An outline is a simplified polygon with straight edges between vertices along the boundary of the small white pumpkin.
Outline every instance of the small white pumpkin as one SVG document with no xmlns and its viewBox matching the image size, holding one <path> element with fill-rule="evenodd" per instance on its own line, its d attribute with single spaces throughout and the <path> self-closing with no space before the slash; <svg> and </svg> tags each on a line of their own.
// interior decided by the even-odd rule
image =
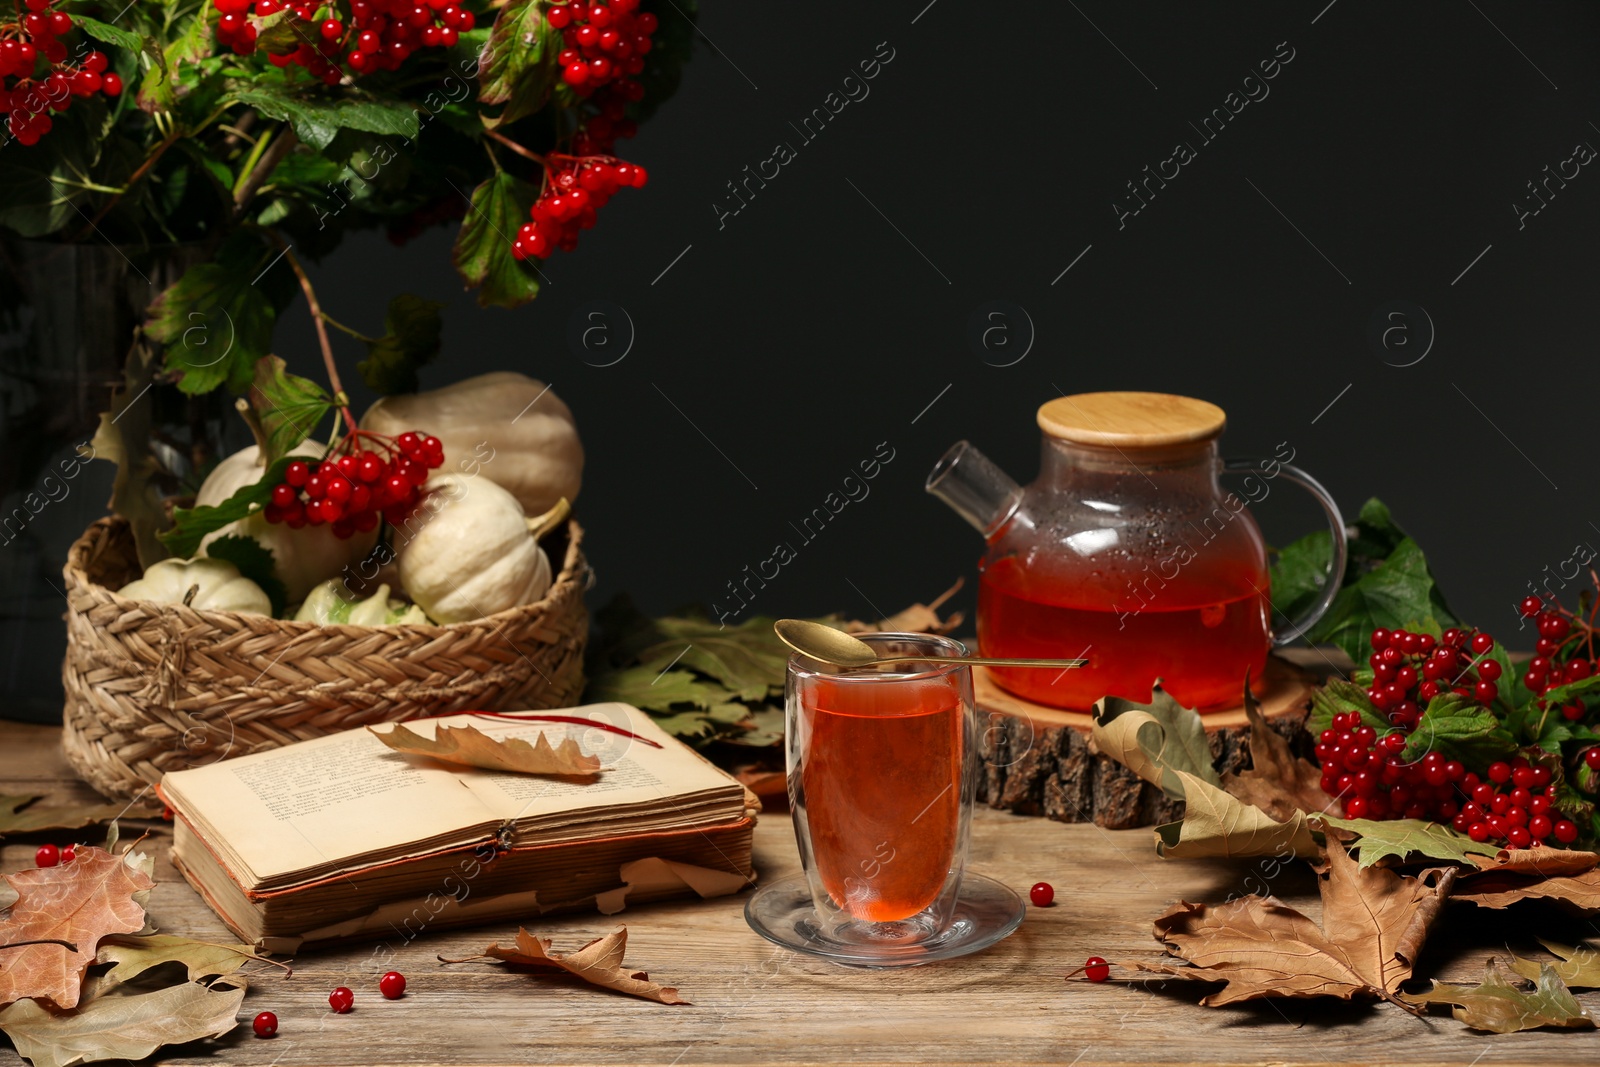
<svg viewBox="0 0 1600 1067">
<path fill-rule="evenodd" d="M 390 588 L 389 584 L 380 584 L 372 596 L 362 600 L 348 589 L 342 579 L 331 579 L 314 588 L 294 617 L 295 621 L 309 621 L 324 625 L 339 624 L 370 626 L 425 624 L 429 621 L 420 606 L 389 598 Z"/>
<path fill-rule="evenodd" d="M 344 569 L 363 560 L 373 547 L 378 536 L 377 529 L 340 540 L 329 526 L 306 526 L 296 530 L 284 524 L 269 524 L 260 512 L 213 532 L 202 541 L 200 551 L 202 555 L 213 540 L 232 535 L 251 536 L 273 554 L 276 575 L 284 584 L 289 603 L 304 599 L 317 584 L 340 576 Z M 206 479 L 196 498 L 196 506 L 220 504 L 241 488 L 258 483 L 265 471 L 258 446 L 251 445 L 224 458 Z M 307 440 L 291 453 L 297 456 L 320 457 L 325 449 Z"/>
<path fill-rule="evenodd" d="M 118 594 L 131 599 L 168 603 L 185 603 L 198 610 L 229 611 L 242 614 L 271 615 L 269 596 L 255 583 L 243 577 L 235 565 L 228 561 L 202 557 L 191 560 L 163 560 L 146 569 L 143 577 L 124 586 Z"/>
<path fill-rule="evenodd" d="M 489 616 L 516 606 L 540 601 L 552 584 L 551 566 L 516 497 L 487 478 L 448 474 L 432 477 L 414 516 L 394 532 L 399 577 L 407 595 L 435 621 L 446 624 Z"/>
</svg>

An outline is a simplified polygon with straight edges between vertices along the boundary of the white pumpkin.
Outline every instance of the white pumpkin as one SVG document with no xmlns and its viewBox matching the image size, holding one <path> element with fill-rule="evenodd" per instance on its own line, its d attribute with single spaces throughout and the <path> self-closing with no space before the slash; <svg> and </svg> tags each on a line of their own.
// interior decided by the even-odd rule
<svg viewBox="0 0 1600 1067">
<path fill-rule="evenodd" d="M 143 577 L 124 586 L 118 594 L 131 599 L 170 603 L 185 603 L 198 610 L 228 611 L 256 615 L 271 615 L 269 596 L 255 583 L 243 577 L 235 565 L 228 561 L 201 557 L 191 560 L 168 559 L 155 563 L 145 571 Z"/>
<path fill-rule="evenodd" d="M 542 382 L 515 372 L 495 372 L 467 379 L 436 390 L 382 398 L 370 407 L 360 422 L 364 429 L 391 436 L 417 430 L 438 437 L 445 451 L 445 465 L 433 474 L 436 480 L 448 473 L 484 474 L 519 500 L 526 515 L 538 515 L 554 507 L 559 499 L 575 500 L 581 485 L 584 454 L 570 409 Z"/>
<path fill-rule="evenodd" d="M 444 473 L 429 480 L 421 504 L 411 519 L 393 531 L 399 576 L 407 595 L 434 620 L 447 624 L 489 616 L 512 607 L 541 600 L 553 582 L 550 561 L 536 539 L 520 503 L 512 494 L 487 478 Z"/>
<path fill-rule="evenodd" d="M 309 621 L 324 625 L 339 624 L 370 626 L 425 624 L 429 621 L 420 606 L 389 598 L 390 585 L 381 583 L 370 597 L 362 599 L 348 589 L 342 579 L 331 579 L 313 589 L 294 617 L 295 621 Z"/>
<path fill-rule="evenodd" d="M 339 576 L 350 566 L 365 558 L 377 541 L 377 529 L 345 539 L 338 538 L 329 526 L 305 526 L 297 530 L 285 524 L 270 524 L 260 512 L 248 518 L 239 520 L 207 536 L 200 545 L 202 555 L 215 539 L 237 534 L 253 538 L 273 553 L 276 575 L 284 583 L 290 604 L 303 599 L 316 585 Z M 252 445 L 225 457 L 207 478 L 196 497 L 196 505 L 217 505 L 228 499 L 236 490 L 259 482 L 265 470 L 258 446 Z M 309 440 L 293 450 L 295 456 L 320 457 L 325 449 Z"/>
</svg>

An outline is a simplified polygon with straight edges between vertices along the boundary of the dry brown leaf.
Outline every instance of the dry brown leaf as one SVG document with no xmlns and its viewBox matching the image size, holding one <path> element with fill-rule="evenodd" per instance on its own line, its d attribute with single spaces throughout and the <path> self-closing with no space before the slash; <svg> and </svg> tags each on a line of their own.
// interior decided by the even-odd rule
<svg viewBox="0 0 1600 1067">
<path fill-rule="evenodd" d="M 20 795 L 0 794 L 0 836 L 46 830 L 71 830 L 117 818 L 126 810 L 124 806 L 103 804 L 48 806 L 35 806 L 35 802 L 45 798 L 38 794 L 24 794 Z"/>
<path fill-rule="evenodd" d="M 598 757 L 584 754 L 575 740 L 565 737 L 559 746 L 552 748 L 544 731 L 539 732 L 533 744 L 515 736 L 495 740 L 472 726 L 455 727 L 439 725 L 433 740 L 412 731 L 397 723 L 391 731 L 383 733 L 369 726 L 370 731 L 392 749 L 406 754 L 423 756 L 444 762 L 506 772 L 554 776 L 590 778 L 600 774 L 602 767 Z"/>
<path fill-rule="evenodd" d="M 1561 958 L 1561 962 L 1553 964 L 1513 956 L 1510 965 L 1519 975 L 1532 981 L 1538 981 L 1545 966 L 1552 968 L 1558 977 L 1570 987 L 1589 989 L 1600 988 L 1600 951 L 1587 946 L 1568 946 L 1539 938 L 1540 944 L 1553 954 Z"/>
<path fill-rule="evenodd" d="M 520 929 L 514 949 L 491 944 L 484 954 L 508 963 L 547 970 L 568 972 L 594 985 L 665 1004 L 690 1004 L 676 989 L 649 981 L 647 972 L 626 970 L 622 966 L 628 931 L 624 924 L 612 933 L 588 943 L 575 952 L 564 954 L 550 952 L 552 941 Z"/>
<path fill-rule="evenodd" d="M 145 910 L 137 896 L 151 889 L 155 882 L 146 872 L 100 848 L 80 847 L 72 863 L 6 875 L 20 896 L 0 923 L 0 945 L 55 938 L 73 945 L 41 944 L 0 951 L 0 1006 L 24 998 L 44 999 L 63 1009 L 77 1006 L 85 970 L 95 961 L 98 942 L 108 935 L 138 933 L 145 925 Z"/>
<path fill-rule="evenodd" d="M 1188 773 L 1216 787 L 1221 781 L 1214 768 L 1207 732 L 1198 713 L 1183 706 L 1164 691 L 1158 679 L 1148 704 L 1109 695 L 1095 704 L 1089 748 L 1123 764 L 1141 778 L 1163 790 L 1170 799 L 1184 800 L 1184 787 L 1177 777 L 1178 772 Z"/>
<path fill-rule="evenodd" d="M 1261 713 L 1247 682 L 1244 694 L 1245 709 L 1250 725 L 1251 770 L 1236 774 L 1231 772 L 1223 777 L 1222 786 L 1230 794 L 1261 809 L 1278 821 L 1287 821 L 1296 810 L 1314 814 L 1326 811 L 1335 801 L 1321 789 L 1321 770 L 1306 759 L 1294 755 L 1287 740 L 1271 728 Z"/>
<path fill-rule="evenodd" d="M 1492 957 L 1487 963 L 1483 982 L 1476 986 L 1454 985 L 1434 981 L 1428 993 L 1403 996 L 1404 1001 L 1417 1005 L 1434 1004 L 1451 1004 L 1454 1017 L 1473 1028 L 1503 1034 L 1544 1027 L 1594 1029 L 1595 1022 L 1573 996 L 1550 965 L 1541 965 L 1534 977 L 1535 989 L 1523 990 Z"/>
<path fill-rule="evenodd" d="M 851 620 L 844 623 L 843 628 L 850 633 L 885 632 L 925 633 L 945 635 L 955 631 L 964 620 L 964 615 L 957 611 L 942 620 L 937 610 L 964 586 L 964 578 L 958 578 L 956 583 L 928 605 L 917 603 L 875 623 L 868 623 L 857 620 Z"/>
<path fill-rule="evenodd" d="M 116 964 L 103 977 L 109 985 L 125 982 L 148 970 L 169 962 L 183 962 L 190 981 L 204 977 L 234 974 L 249 961 L 262 959 L 248 945 L 215 943 L 157 934 L 144 936 L 119 935 L 104 939 L 99 948 L 95 962 Z"/>
<path fill-rule="evenodd" d="M 1578 914 L 1592 916 L 1600 913 L 1600 857 L 1594 853 L 1543 848 L 1502 852 L 1495 858 L 1471 857 L 1480 869 L 1463 875 L 1455 892 L 1456 897 L 1487 908 L 1500 909 L 1527 899 L 1548 899 Z"/>
<path fill-rule="evenodd" d="M 1183 790 L 1185 809 L 1183 820 L 1155 827 L 1157 853 L 1165 858 L 1238 857 L 1270 856 L 1311 858 L 1322 852 L 1305 813 L 1294 809 L 1286 821 L 1277 821 L 1261 810 L 1184 771 L 1172 771 Z"/>
<path fill-rule="evenodd" d="M 1189 979 L 1227 983 L 1223 989 L 1202 999 L 1202 1005 L 1217 1006 L 1260 997 L 1374 996 L 1393 1001 L 1400 984 L 1410 977 L 1416 957 L 1449 892 L 1454 871 L 1408 878 L 1382 868 L 1361 868 L 1334 842 L 1328 849 L 1328 864 L 1320 883 L 1323 906 L 1323 927 L 1272 897 L 1244 896 L 1219 906 L 1180 902 L 1155 921 L 1154 935 L 1172 953 L 1193 966 L 1134 961 L 1128 966 Z"/>
<path fill-rule="evenodd" d="M 22 1000 L 0 1011 L 0 1028 L 12 1039 L 18 1053 L 32 1061 L 34 1067 L 68 1067 L 77 1063 L 111 1059 L 139 1061 L 164 1046 L 220 1036 L 234 1029 L 245 992 L 242 983 L 231 989 L 212 989 L 190 982 L 145 992 L 130 987 L 91 981 L 84 1002 L 73 1011 L 53 1011 L 33 1000 Z"/>
</svg>

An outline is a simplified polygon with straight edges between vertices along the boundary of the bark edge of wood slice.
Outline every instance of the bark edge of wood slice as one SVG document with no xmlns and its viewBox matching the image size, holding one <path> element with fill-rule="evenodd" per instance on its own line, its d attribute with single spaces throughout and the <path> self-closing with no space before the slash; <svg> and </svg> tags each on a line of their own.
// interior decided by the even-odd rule
<svg viewBox="0 0 1600 1067">
<path fill-rule="evenodd" d="M 985 668 L 973 668 L 979 727 L 978 750 L 983 763 L 978 796 L 996 809 L 1072 823 L 1093 822 L 1107 829 L 1128 829 L 1181 819 L 1183 807 L 1115 761 L 1089 749 L 1090 714 L 1051 708 L 1024 700 L 998 687 Z M 1301 666 L 1273 653 L 1255 690 L 1263 713 L 1273 728 L 1301 750 L 1309 747 L 1302 733 L 1313 693 L 1323 679 Z M 1248 725 L 1242 702 L 1239 707 L 1203 714 L 1215 766 L 1219 773 L 1245 770 L 1251 766 Z"/>
</svg>

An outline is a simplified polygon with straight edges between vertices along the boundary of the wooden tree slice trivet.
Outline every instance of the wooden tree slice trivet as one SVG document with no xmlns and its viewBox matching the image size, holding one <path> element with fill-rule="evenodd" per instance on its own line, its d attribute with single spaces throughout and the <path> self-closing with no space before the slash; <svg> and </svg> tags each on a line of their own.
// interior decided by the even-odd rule
<svg viewBox="0 0 1600 1067">
<path fill-rule="evenodd" d="M 973 668 L 980 732 L 978 747 L 985 764 L 979 794 L 994 808 L 1066 822 L 1094 822 L 1106 828 L 1123 829 L 1165 822 L 1181 817 L 1183 807 L 1109 757 L 1090 751 L 1089 742 L 1092 715 L 1042 706 L 1016 696 L 999 687 L 985 668 Z M 1311 649 L 1288 652 L 1299 664 L 1277 654 L 1271 655 L 1256 690 L 1262 712 L 1275 729 L 1293 742 L 1301 734 L 1312 695 L 1331 665 Z M 1219 773 L 1250 768 L 1247 719 L 1242 707 L 1203 714 L 1215 765 Z M 1306 668 L 1313 663 L 1323 668 L 1320 674 Z"/>
</svg>

